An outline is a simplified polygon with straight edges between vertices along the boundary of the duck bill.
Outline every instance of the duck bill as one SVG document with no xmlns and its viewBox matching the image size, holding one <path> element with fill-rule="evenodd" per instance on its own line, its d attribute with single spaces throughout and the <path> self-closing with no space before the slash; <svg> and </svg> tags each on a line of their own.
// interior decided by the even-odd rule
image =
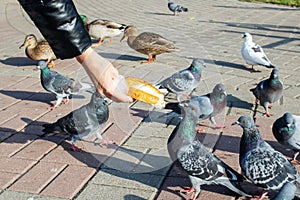
<svg viewBox="0 0 300 200">
<path fill-rule="evenodd" d="M 25 47 L 25 43 L 24 43 L 18 47 L 20 48 L 18 49 L 21 49 Z"/>
<path fill-rule="evenodd" d="M 120 42 L 122 42 L 126 40 L 127 38 L 124 34 L 123 36 L 120 40 Z"/>
</svg>

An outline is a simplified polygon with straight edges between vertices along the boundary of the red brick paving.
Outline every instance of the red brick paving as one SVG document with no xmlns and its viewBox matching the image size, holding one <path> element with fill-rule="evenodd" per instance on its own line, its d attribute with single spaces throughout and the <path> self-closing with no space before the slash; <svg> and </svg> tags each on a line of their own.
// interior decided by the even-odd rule
<svg viewBox="0 0 300 200">
<path fill-rule="evenodd" d="M 69 199 L 75 196 L 93 175 L 95 174 L 96 170 L 92 168 L 88 167 L 81 166 L 69 165 L 54 181 L 43 190 L 41 194 L 45 195 L 58 197 L 63 198 L 69 198 Z"/>
<path fill-rule="evenodd" d="M 126 22 L 130 21 L 141 29 L 153 30 L 175 41 L 181 49 L 179 53 L 160 55 L 152 65 L 139 65 L 140 57 L 145 58 L 145 56 L 128 49 L 127 44 L 116 43 L 97 47 L 97 51 L 106 56 L 119 67 L 121 74 L 139 77 L 154 83 L 188 63 L 187 58 L 200 57 L 213 60 L 204 71 L 209 76 L 203 77 L 203 82 L 198 89 L 199 94 L 206 92 L 217 79 L 225 83 L 229 93 L 234 94 L 237 99 L 230 104 L 225 120 L 226 129 L 214 130 L 204 126 L 205 132 L 198 137 L 215 150 L 215 154 L 235 169 L 239 171 L 238 158 L 239 141 L 243 131 L 240 127 L 230 125 L 242 114 L 252 114 L 251 105 L 253 98 L 247 89 L 261 79 L 269 75 L 269 69 L 258 67 L 263 72 L 254 74 L 244 70 L 243 61 L 238 54 L 242 43 L 239 34 L 247 30 L 253 32 L 255 39 L 265 45 L 270 44 L 276 46 L 265 49 L 271 60 L 280 66 L 286 89 L 287 103 L 280 107 L 276 104 L 271 111 L 275 116 L 268 118 L 264 117 L 258 112 L 256 122 L 264 139 L 287 156 L 292 157 L 292 152 L 286 150 L 275 141 L 270 128 L 275 118 L 285 110 L 299 112 L 299 87 L 298 46 L 295 29 L 299 24 L 297 20 L 298 10 L 288 7 L 272 6 L 268 4 L 250 4 L 237 1 L 223 2 L 207 1 L 200 4 L 191 1 L 191 12 L 174 17 L 169 16 L 166 7 L 154 5 L 150 2 L 121 1 L 115 6 L 111 6 L 111 1 L 101 1 L 99 8 L 89 10 L 94 17 L 100 10 L 102 14 Z M 31 24 L 23 24 L 25 20 L 21 14 L 19 4 L 8 2 L 0 6 L 2 10 L 1 20 L 3 27 L 0 32 L 1 40 L 0 57 L 0 164 L 0 190 L 19 191 L 71 199 L 75 196 L 96 172 L 104 161 L 110 157 L 117 149 L 117 145 L 101 146 L 95 136 L 91 136 L 83 141 L 78 141 L 77 145 L 84 149 L 80 152 L 70 152 L 70 141 L 63 136 L 52 136 L 44 137 L 41 125 L 45 123 L 51 123 L 80 106 L 84 100 L 76 98 L 67 105 L 63 105 L 52 111 L 47 110 L 54 101 L 56 96 L 43 90 L 39 81 L 39 72 L 34 71 L 36 62 L 25 57 L 24 50 L 19 50 L 18 46 L 23 42 L 26 32 L 37 32 Z M 113 104 L 110 107 L 110 118 L 102 130 L 104 139 L 115 140 L 118 146 L 129 140 L 132 133 L 138 129 L 143 118 L 149 114 L 149 109 L 128 109 L 126 105 Z M 158 193 L 157 199 L 175 200 L 190 197 L 190 194 L 183 194 L 178 191 L 191 185 L 185 174 L 172 167 Z M 84 71 L 75 59 L 56 60 L 56 70 L 71 77 L 89 80 Z M 224 187 L 204 186 L 199 199 L 234 199 Z M 148 122 L 149 129 L 154 126 L 160 127 L 162 131 L 166 131 L 165 126 L 166 119 Z M 165 145 L 165 139 L 156 134 L 154 147 Z M 137 6 L 141 17 L 136 18 L 136 12 L 127 12 L 125 16 L 120 14 L 124 9 L 131 10 Z M 143 144 L 149 144 L 153 140 L 145 141 L 140 132 L 139 138 L 131 137 Z M 86 9 L 86 1 L 76 1 L 76 5 L 81 9 Z M 223 123 L 225 114 L 217 119 L 218 124 Z M 109 58 L 111 50 L 116 60 Z M 252 9 L 245 17 L 245 9 Z M 91 1 L 90 5 L 98 4 L 98 1 Z M 210 126 L 210 122 L 206 121 L 202 125 Z M 126 148 L 130 149 L 132 143 L 128 142 Z M 149 14 L 149 8 L 156 11 Z M 198 25 L 197 34 L 193 32 Z M 164 22 L 169 26 L 161 26 Z M 149 15 L 152 21 L 149 25 Z M 295 165 L 299 171 L 300 165 Z M 122 176 L 118 181 L 122 182 Z M 217 137 L 221 133 L 221 138 Z"/>
<path fill-rule="evenodd" d="M 54 163 L 40 162 L 31 169 L 23 176 L 12 185 L 9 189 L 14 191 L 31 193 L 36 194 L 40 193 L 44 188 L 64 170 L 67 166 L 66 164 Z"/>
</svg>

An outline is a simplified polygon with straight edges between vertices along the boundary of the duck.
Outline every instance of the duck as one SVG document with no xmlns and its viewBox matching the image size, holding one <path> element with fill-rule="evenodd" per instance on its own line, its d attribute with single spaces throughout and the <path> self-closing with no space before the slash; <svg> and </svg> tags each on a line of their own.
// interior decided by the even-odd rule
<svg viewBox="0 0 300 200">
<path fill-rule="evenodd" d="M 34 34 L 30 34 L 26 36 L 24 41 L 22 45 L 18 47 L 20 48 L 19 49 L 25 48 L 25 52 L 27 57 L 32 60 L 38 60 L 36 61 L 45 60 L 48 65 L 49 63 L 49 67 L 54 67 L 54 60 L 58 59 L 57 58 L 48 42 L 46 40 L 42 40 L 38 41 L 36 36 Z"/>
<path fill-rule="evenodd" d="M 176 51 L 178 51 L 178 48 L 176 48 L 174 42 L 171 41 L 165 38 L 158 34 L 150 32 L 145 32 L 138 34 L 138 30 L 135 26 L 131 25 L 130 25 L 125 28 L 123 37 L 122 37 L 120 41 L 122 42 L 126 40 L 129 47 L 140 53 L 147 55 L 148 55 L 148 60 L 140 63 L 145 64 L 149 64 L 155 60 L 157 55 L 164 53 L 168 53 Z"/>
<path fill-rule="evenodd" d="M 113 40 L 113 37 L 117 36 L 123 33 L 126 26 L 127 25 L 103 19 L 96 19 L 90 22 L 88 22 L 88 18 L 84 15 L 80 15 L 81 18 L 83 22 L 87 32 L 89 33 L 90 37 L 97 39 L 99 39 L 100 40 L 96 43 L 92 44 L 92 46 L 100 46 L 105 38 L 109 38 L 110 39 L 109 44 L 111 44 Z"/>
</svg>

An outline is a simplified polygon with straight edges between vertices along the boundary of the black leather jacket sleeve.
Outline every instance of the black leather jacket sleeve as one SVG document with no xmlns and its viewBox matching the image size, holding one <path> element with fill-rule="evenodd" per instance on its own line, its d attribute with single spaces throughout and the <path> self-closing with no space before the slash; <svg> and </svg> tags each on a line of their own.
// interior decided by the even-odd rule
<svg viewBox="0 0 300 200">
<path fill-rule="evenodd" d="M 28 14 L 32 20 L 38 28 L 42 34 L 49 43 L 57 57 L 61 59 L 72 58 L 81 54 L 89 47 L 91 46 L 91 40 L 88 34 L 85 29 L 82 21 L 78 13 L 72 0 L 18 0 L 22 7 Z"/>
</svg>

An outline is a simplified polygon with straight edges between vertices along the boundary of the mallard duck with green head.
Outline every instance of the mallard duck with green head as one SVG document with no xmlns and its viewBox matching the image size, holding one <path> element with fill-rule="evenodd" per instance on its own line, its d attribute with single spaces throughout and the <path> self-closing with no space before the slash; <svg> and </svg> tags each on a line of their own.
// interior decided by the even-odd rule
<svg viewBox="0 0 300 200">
<path fill-rule="evenodd" d="M 123 38 L 122 36 L 121 42 L 126 40 L 127 38 L 127 44 L 133 49 L 143 54 L 149 55 L 148 56 L 148 61 L 143 61 L 142 64 L 148 64 L 152 62 L 156 59 L 156 55 L 160 55 L 158 54 L 173 52 L 178 50 L 179 49 L 175 47 L 174 42 L 170 41 L 158 34 L 150 32 L 144 32 L 140 34 L 138 34 L 138 29 L 134 26 L 130 25 L 125 28 Z"/>
<path fill-rule="evenodd" d="M 45 60 L 47 64 L 52 67 L 56 64 L 52 61 L 57 59 L 51 47 L 47 41 L 45 40 L 40 40 L 39 42 L 34 34 L 30 34 L 26 36 L 24 42 L 18 49 L 25 48 L 25 50 L 26 56 L 32 60 Z"/>
<path fill-rule="evenodd" d="M 112 43 L 113 37 L 114 37 L 123 33 L 126 26 L 126 25 L 111 21 L 107 20 L 100 19 L 96 19 L 91 22 L 88 22 L 88 18 L 84 15 L 80 15 L 83 22 L 87 31 L 92 38 L 99 39 L 98 43 L 95 43 L 91 45 L 94 46 L 100 46 L 105 38 L 109 38 L 110 40 L 110 44 Z"/>
</svg>

